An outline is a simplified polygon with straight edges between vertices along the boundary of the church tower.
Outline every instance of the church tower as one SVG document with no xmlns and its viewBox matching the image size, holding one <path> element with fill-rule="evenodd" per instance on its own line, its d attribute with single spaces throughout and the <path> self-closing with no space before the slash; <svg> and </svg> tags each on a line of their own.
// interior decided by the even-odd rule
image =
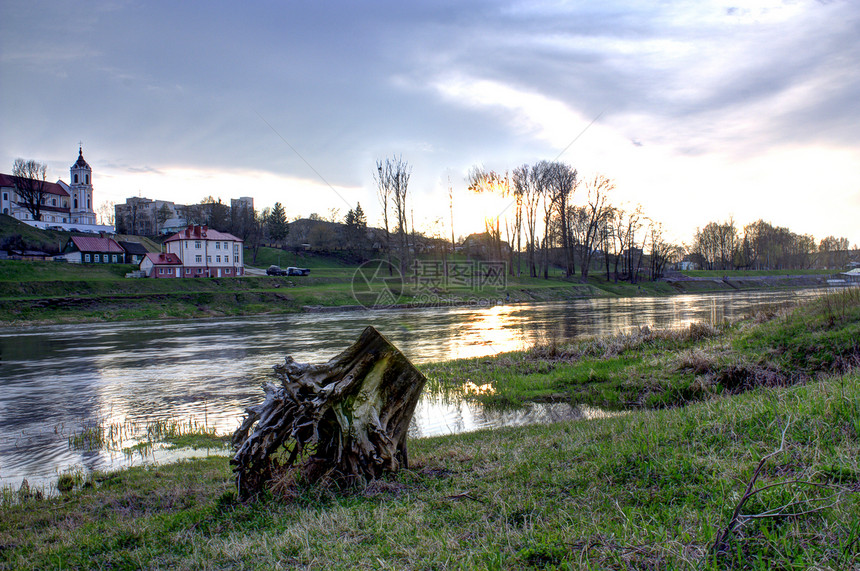
<svg viewBox="0 0 860 571">
<path fill-rule="evenodd" d="M 82 156 L 82 147 L 79 147 L 79 155 L 76 162 L 70 167 L 70 175 L 71 179 L 69 191 L 70 197 L 70 217 L 72 223 L 85 224 L 95 224 L 96 220 L 93 202 L 92 169 Z"/>
</svg>

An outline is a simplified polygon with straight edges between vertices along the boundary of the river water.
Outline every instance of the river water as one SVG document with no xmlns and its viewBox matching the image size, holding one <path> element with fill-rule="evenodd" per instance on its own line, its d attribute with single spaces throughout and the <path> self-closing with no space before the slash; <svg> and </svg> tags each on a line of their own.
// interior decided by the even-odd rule
<svg viewBox="0 0 860 571">
<path fill-rule="evenodd" d="M 568 339 L 627 330 L 638 327 L 682 327 L 694 322 L 715 322 L 745 316 L 764 306 L 782 305 L 822 293 L 821 289 L 772 292 L 741 292 L 649 298 L 593 299 L 553 303 L 373 311 L 350 311 L 213 319 L 79 324 L 0 329 L 0 485 L 19 485 L 24 477 L 32 484 L 48 484 L 65 470 L 97 470 L 171 458 L 167 452 L 144 458 L 115 451 L 70 449 L 67 436 L 92 423 L 138 425 L 157 420 L 192 422 L 216 428 L 221 435 L 235 430 L 246 406 L 262 401 L 261 382 L 270 378 L 271 367 L 289 354 L 301 362 L 322 362 L 346 348 L 367 325 L 373 325 L 417 364 L 459 358 L 483 356 L 525 348 L 544 338 Z M 465 402 L 451 402 L 428 393 L 419 404 L 411 431 L 413 438 L 482 428 L 599 415 L 601 411 L 557 405 L 535 406 L 516 411 L 489 411 Z"/>
</svg>

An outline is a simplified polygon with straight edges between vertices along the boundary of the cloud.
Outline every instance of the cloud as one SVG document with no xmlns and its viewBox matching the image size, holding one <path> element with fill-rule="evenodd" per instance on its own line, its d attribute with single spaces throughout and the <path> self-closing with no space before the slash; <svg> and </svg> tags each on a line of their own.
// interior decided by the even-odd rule
<svg viewBox="0 0 860 571">
<path fill-rule="evenodd" d="M 640 195 L 650 192 L 656 205 L 680 192 L 658 176 L 682 164 L 714 180 L 703 168 L 730 169 L 734 177 L 748 161 L 784 150 L 787 156 L 818 156 L 809 149 L 851 153 L 860 146 L 860 12 L 853 2 L 761 1 L 730 6 L 716 1 L 653 3 L 614 0 L 597 3 L 544 1 L 398 2 L 390 0 L 368 4 L 239 4 L 95 2 L 86 6 L 8 1 L 0 9 L 0 95 L 5 105 L 0 117 L 0 161 L 7 165 L 17 156 L 42 157 L 66 172 L 77 141 L 83 139 L 88 160 L 113 174 L 105 183 L 115 184 L 125 164 L 166 177 L 183 169 L 220 173 L 241 170 L 264 172 L 299 189 L 318 172 L 336 188 L 350 188 L 348 201 L 359 198 L 370 212 L 373 199 L 372 167 L 376 158 L 402 153 L 414 166 L 415 197 L 433 203 L 443 172 L 464 172 L 471 164 L 484 163 L 500 169 L 540 158 L 553 158 L 596 116 L 602 116 L 562 157 L 583 169 L 620 177 Z M 277 134 L 308 161 L 301 160 Z"/>
</svg>

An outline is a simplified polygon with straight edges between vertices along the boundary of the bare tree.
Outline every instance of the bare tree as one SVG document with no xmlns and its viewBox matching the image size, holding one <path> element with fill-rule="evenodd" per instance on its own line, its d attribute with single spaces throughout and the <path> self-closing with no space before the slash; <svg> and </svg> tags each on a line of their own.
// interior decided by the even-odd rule
<svg viewBox="0 0 860 571">
<path fill-rule="evenodd" d="M 551 181 L 553 170 L 553 163 L 546 161 L 541 161 L 532 166 L 532 178 L 542 207 L 543 213 L 544 230 L 541 243 L 542 257 L 542 270 L 544 279 L 548 279 L 549 275 L 549 250 L 553 242 L 552 229 L 552 220 L 555 209 L 555 198 Z"/>
<path fill-rule="evenodd" d="M 41 210 L 47 189 L 46 174 L 46 165 L 33 160 L 26 160 L 18 158 L 14 160 L 12 172 L 19 204 L 29 211 L 34 220 L 41 221 Z"/>
<path fill-rule="evenodd" d="M 701 257 L 703 266 L 710 270 L 717 269 L 732 269 L 741 244 L 734 221 L 730 217 L 728 221 L 722 223 L 716 222 L 710 222 L 701 230 L 697 229 L 693 247 L 694 253 Z"/>
<path fill-rule="evenodd" d="M 170 219 L 174 215 L 170 207 L 167 203 L 163 203 L 156 213 L 157 231 L 162 231 L 165 222 Z"/>
<path fill-rule="evenodd" d="M 456 252 L 456 244 L 454 226 L 454 219 L 453 196 L 453 189 L 449 175 L 448 180 L 448 189 L 449 201 L 450 217 L 451 235 L 451 239 L 452 257 Z M 445 268 L 446 276 L 448 269 L 446 264 Z"/>
<path fill-rule="evenodd" d="M 611 207 L 608 203 L 608 194 L 615 188 L 615 184 L 609 179 L 602 175 L 596 175 L 594 179 L 586 184 L 588 196 L 587 203 L 582 212 L 583 231 L 579 242 L 580 246 L 581 282 L 587 282 L 592 257 L 596 249 L 596 245 L 605 237 L 605 229 L 607 218 L 611 212 Z M 604 251 L 604 256 L 609 252 Z"/>
<path fill-rule="evenodd" d="M 634 282 L 633 265 L 636 256 L 636 233 L 641 227 L 640 219 L 642 215 L 641 207 L 637 206 L 632 212 L 619 208 L 613 210 L 613 218 L 611 222 L 613 229 L 614 279 L 617 283 L 620 273 L 624 273 L 624 278 Z"/>
<path fill-rule="evenodd" d="M 665 241 L 663 233 L 663 227 L 661 223 L 651 220 L 649 229 L 650 233 L 650 241 L 651 245 L 649 265 L 650 281 L 655 281 L 663 275 L 667 262 L 678 253 L 678 247 Z"/>
<path fill-rule="evenodd" d="M 387 161 L 377 160 L 377 170 L 374 176 L 377 186 L 377 194 L 382 210 L 385 235 L 385 248 L 387 256 L 389 268 L 389 274 L 392 274 L 390 233 L 389 218 L 389 205 L 392 199 L 392 181 L 388 175 L 390 159 L 385 159 Z"/>
<path fill-rule="evenodd" d="M 561 238 L 566 277 L 572 276 L 575 272 L 575 265 L 568 207 L 570 199 L 578 187 L 577 171 L 565 163 L 556 162 L 551 164 L 549 185 L 551 189 L 552 201 L 555 206 L 559 219 L 559 233 Z"/>
<path fill-rule="evenodd" d="M 473 166 L 466 177 L 470 192 L 489 194 L 504 197 L 508 195 L 508 177 L 491 170 L 485 170 L 480 166 Z M 485 230 L 489 239 L 493 257 L 497 262 L 502 260 L 501 224 L 502 212 L 497 212 L 493 216 L 485 217 Z"/>
<path fill-rule="evenodd" d="M 843 237 L 838 238 L 831 235 L 821 240 L 818 247 L 819 259 L 819 263 L 823 268 L 834 269 L 840 269 L 846 266 L 848 262 L 850 245 L 848 239 Z"/>
<path fill-rule="evenodd" d="M 116 221 L 115 213 L 116 209 L 116 204 L 112 201 L 104 201 L 96 210 L 96 212 L 99 224 L 113 226 Z"/>
<path fill-rule="evenodd" d="M 388 245 L 390 264 L 390 238 L 388 218 L 388 203 L 393 202 L 396 219 L 395 230 L 398 236 L 400 272 L 404 275 L 408 262 L 408 210 L 407 205 L 408 185 L 411 174 L 411 167 L 398 156 L 377 161 L 377 172 L 374 177 L 377 183 L 379 199 L 382 205 Z"/>
<path fill-rule="evenodd" d="M 513 170 L 512 177 L 513 192 L 519 197 L 526 229 L 526 238 L 527 262 L 530 277 L 537 277 L 536 265 L 537 216 L 540 199 L 539 184 L 539 177 L 534 175 L 534 171 L 529 165 L 525 164 Z"/>
</svg>

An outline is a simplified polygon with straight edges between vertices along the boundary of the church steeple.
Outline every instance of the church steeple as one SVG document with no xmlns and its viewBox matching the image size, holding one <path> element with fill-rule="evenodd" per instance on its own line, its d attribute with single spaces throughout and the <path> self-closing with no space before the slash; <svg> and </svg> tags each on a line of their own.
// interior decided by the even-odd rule
<svg viewBox="0 0 860 571">
<path fill-rule="evenodd" d="M 95 224 L 95 219 L 93 205 L 93 196 L 92 169 L 83 157 L 81 144 L 79 147 L 79 155 L 76 161 L 70 168 L 70 198 L 71 202 L 70 207 L 72 222 L 79 222 L 83 224 Z"/>
<path fill-rule="evenodd" d="M 85 160 L 82 155 L 82 145 L 79 145 L 79 156 L 76 162 L 72 168 L 84 168 L 91 171 L 91 168 Z"/>
<path fill-rule="evenodd" d="M 82 154 L 82 144 L 79 147 L 79 155 L 76 161 L 70 169 L 71 183 L 73 186 L 80 185 L 92 186 L 91 178 L 92 170 L 89 164 L 87 163 Z"/>
</svg>

